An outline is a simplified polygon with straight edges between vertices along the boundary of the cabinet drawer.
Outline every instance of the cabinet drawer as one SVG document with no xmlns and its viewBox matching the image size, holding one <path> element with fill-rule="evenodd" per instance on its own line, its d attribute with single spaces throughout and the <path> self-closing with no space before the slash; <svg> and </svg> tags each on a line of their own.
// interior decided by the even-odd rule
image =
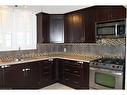
<svg viewBox="0 0 127 95">
<path fill-rule="evenodd" d="M 78 86 L 79 88 L 81 80 L 81 79 L 82 78 L 68 73 L 64 73 L 64 78 L 63 76 L 64 83 L 70 84 L 70 85 L 74 86 Z"/>
<path fill-rule="evenodd" d="M 79 67 L 80 68 L 82 64 L 80 62 L 72 61 L 65 61 L 65 64 L 63 65 L 68 65 L 76 67 Z"/>
<path fill-rule="evenodd" d="M 45 65 L 47 66 L 43 66 L 43 70 L 50 70 L 51 69 L 51 65 Z"/>
<path fill-rule="evenodd" d="M 64 71 L 67 72 L 74 74 L 76 74 L 81 75 L 81 68 L 73 67 L 74 66 L 65 65 L 64 67 Z"/>
</svg>

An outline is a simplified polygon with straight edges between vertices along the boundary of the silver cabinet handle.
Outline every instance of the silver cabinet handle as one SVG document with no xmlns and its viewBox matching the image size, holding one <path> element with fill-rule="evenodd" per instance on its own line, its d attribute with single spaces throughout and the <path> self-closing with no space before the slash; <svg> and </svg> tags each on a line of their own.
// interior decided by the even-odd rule
<svg viewBox="0 0 127 95">
<path fill-rule="evenodd" d="M 78 61 L 77 63 L 83 64 L 83 61 Z"/>
<path fill-rule="evenodd" d="M 5 68 L 10 67 L 10 65 L 6 65 L 4 66 Z"/>
<path fill-rule="evenodd" d="M 1 68 L 5 68 L 10 67 L 10 65 L 2 65 Z"/>
<path fill-rule="evenodd" d="M 25 70 L 26 69 L 22 69 L 23 73 Z"/>
<path fill-rule="evenodd" d="M 4 68 L 4 65 L 2 65 L 1 68 Z"/>
<path fill-rule="evenodd" d="M 52 57 L 51 59 L 47 60 L 49 61 L 53 61 Z"/>
<path fill-rule="evenodd" d="M 28 71 L 31 69 L 29 68 L 24 69 L 27 71 Z"/>
</svg>

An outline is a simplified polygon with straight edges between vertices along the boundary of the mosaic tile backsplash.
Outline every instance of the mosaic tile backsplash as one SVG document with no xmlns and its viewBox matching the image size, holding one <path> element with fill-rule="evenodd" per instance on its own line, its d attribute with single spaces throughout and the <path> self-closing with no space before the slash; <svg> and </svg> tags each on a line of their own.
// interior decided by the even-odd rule
<svg viewBox="0 0 127 95">
<path fill-rule="evenodd" d="M 45 54 L 50 53 L 59 53 L 57 52 L 64 53 L 80 54 L 91 55 L 97 55 L 106 57 L 106 56 L 110 57 L 108 56 L 114 56 L 124 58 L 126 54 L 125 50 L 126 46 L 126 39 L 124 38 L 120 38 L 122 39 L 102 39 L 98 41 L 96 42 L 98 43 L 71 43 L 55 44 L 37 44 L 37 49 L 35 50 L 27 50 L 21 51 L 21 54 L 36 53 L 41 53 Z M 8 51 L 6 52 L 0 52 L 0 56 L 8 56 L 15 55 L 19 52 L 15 51 Z"/>
</svg>

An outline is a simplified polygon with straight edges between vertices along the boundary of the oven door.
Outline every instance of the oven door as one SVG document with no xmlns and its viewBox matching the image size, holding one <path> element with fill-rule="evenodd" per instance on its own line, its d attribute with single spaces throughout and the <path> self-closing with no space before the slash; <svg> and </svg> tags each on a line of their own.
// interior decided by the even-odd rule
<svg viewBox="0 0 127 95">
<path fill-rule="evenodd" d="M 89 85 L 90 83 L 90 88 L 101 89 L 122 89 L 123 74 L 122 71 L 117 71 L 105 69 L 96 68 L 90 67 L 90 81 Z"/>
</svg>

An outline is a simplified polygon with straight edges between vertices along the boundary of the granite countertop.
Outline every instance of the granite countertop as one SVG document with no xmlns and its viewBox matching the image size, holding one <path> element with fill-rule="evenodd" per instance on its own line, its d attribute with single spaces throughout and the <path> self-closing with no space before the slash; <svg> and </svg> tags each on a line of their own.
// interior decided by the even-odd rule
<svg viewBox="0 0 127 95">
<path fill-rule="evenodd" d="M 31 58 L 27 59 L 24 59 L 20 61 L 16 61 L 8 62 L 10 61 L 4 62 L 0 61 L 0 66 L 3 65 L 10 65 L 24 63 L 32 62 L 36 61 L 45 60 L 57 58 L 62 59 L 71 60 L 76 61 L 87 62 L 91 62 L 89 61 L 94 60 L 98 58 L 98 56 L 92 55 L 83 55 L 77 54 L 79 55 L 75 54 L 77 55 L 71 54 L 48 54 L 38 57 Z"/>
</svg>

